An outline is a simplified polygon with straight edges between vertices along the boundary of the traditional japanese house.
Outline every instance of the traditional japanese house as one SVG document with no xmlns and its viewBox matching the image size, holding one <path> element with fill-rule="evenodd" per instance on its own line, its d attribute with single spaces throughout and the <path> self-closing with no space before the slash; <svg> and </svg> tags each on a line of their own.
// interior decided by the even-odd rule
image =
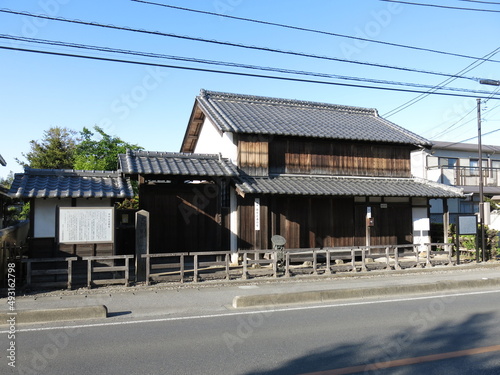
<svg viewBox="0 0 500 375">
<path fill-rule="evenodd" d="M 56 223 L 57 207 L 75 207 L 86 208 L 113 207 L 115 202 L 128 198 L 132 198 L 134 194 L 130 180 L 124 178 L 120 172 L 114 171 L 87 171 L 25 168 L 24 173 L 16 173 L 9 192 L 11 197 L 30 202 L 30 229 L 29 233 L 30 245 L 30 252 L 29 256 L 38 258 L 73 255 L 85 256 L 96 255 L 111 255 L 115 252 L 114 243 L 94 245 L 90 244 L 59 246 L 57 242 Z"/>
<path fill-rule="evenodd" d="M 429 141 L 379 116 L 377 110 L 321 103 L 214 92 L 202 90 L 196 99 L 181 147 L 181 153 L 164 153 L 130 152 L 120 156 L 121 169 L 127 174 L 139 178 L 141 207 L 151 212 L 152 252 L 156 246 L 158 252 L 200 249 L 225 250 L 272 248 L 271 237 L 277 233 L 286 239 L 288 248 L 307 248 L 410 243 L 429 240 L 425 225 L 414 233 L 414 224 L 428 218 L 429 198 L 455 198 L 463 196 L 460 189 L 412 177 L 410 170 L 410 154 L 412 150 L 431 147 Z"/>
</svg>

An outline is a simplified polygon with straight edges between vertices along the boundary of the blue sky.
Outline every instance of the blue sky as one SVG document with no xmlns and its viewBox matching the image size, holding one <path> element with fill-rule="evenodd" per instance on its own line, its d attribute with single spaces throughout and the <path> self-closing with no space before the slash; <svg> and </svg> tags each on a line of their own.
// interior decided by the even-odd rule
<svg viewBox="0 0 500 375">
<path fill-rule="evenodd" d="M 67 127 L 77 131 L 99 125 L 108 133 L 152 151 L 179 151 L 195 97 L 201 89 L 377 108 L 381 116 L 418 95 L 409 93 L 273 80 L 46 55 L 0 49 L 0 122 L 1 126 L 0 153 L 9 165 L 0 168 L 0 176 L 4 178 L 10 171 L 23 172 L 14 159 L 29 151 L 29 140 L 41 139 L 44 131 L 54 126 Z M 190 0 L 153 0 L 161 3 L 378 40 L 479 57 L 499 48 L 500 13 L 477 12 L 393 4 L 377 0 Z M 23 0 L 0 0 L 0 8 L 86 21 L 306 53 L 453 74 L 475 61 L 463 58 L 360 42 L 348 39 L 244 22 L 122 0 Z M 45 20 L 24 16 L 0 13 L 0 34 L 156 53 L 290 69 L 431 85 L 438 84 L 446 78 L 432 75 L 250 50 L 146 34 Z M 477 136 L 475 95 L 468 98 L 431 95 L 387 119 L 431 140 L 460 141 Z M 198 64 L 72 49 L 59 46 L 48 46 L 0 39 L 0 45 L 60 52 L 198 67 Z M 483 112 L 483 134 L 500 129 L 500 100 L 489 100 Z M 468 77 L 500 79 L 499 62 L 485 62 L 467 74 Z M 479 4 L 457 0 L 439 0 L 431 3 L 451 6 L 484 8 L 500 10 L 500 6 Z M 472 80 L 458 79 L 449 86 L 494 91 L 496 87 L 480 85 Z M 500 131 L 483 137 L 483 144 L 500 144 Z M 493 58 L 500 60 L 500 52 Z"/>
</svg>

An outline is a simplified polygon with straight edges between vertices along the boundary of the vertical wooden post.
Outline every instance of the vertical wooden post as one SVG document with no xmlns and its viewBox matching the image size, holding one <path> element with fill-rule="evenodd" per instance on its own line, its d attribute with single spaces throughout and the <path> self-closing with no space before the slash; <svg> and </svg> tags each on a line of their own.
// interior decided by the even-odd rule
<svg viewBox="0 0 500 375">
<path fill-rule="evenodd" d="M 395 268 L 393 269 L 397 270 L 401 270 L 401 267 L 399 263 L 399 251 L 398 247 L 395 246 L 394 249 Z"/>
<path fill-rule="evenodd" d="M 88 258 L 87 261 L 87 287 L 90 288 L 91 288 L 92 278 L 92 259 Z"/>
<path fill-rule="evenodd" d="M 351 260 L 352 268 L 352 272 L 357 272 L 357 270 L 355 262 L 355 250 L 353 247 L 351 250 Z"/>
<path fill-rule="evenodd" d="M 31 281 L 32 269 L 31 261 L 29 258 L 27 261 L 27 286 L 29 286 L 31 285 Z"/>
<path fill-rule="evenodd" d="M 331 258 L 330 250 L 327 249 L 326 252 L 326 267 L 325 274 L 331 275 L 332 274 L 331 269 L 331 261 L 330 256 Z"/>
<path fill-rule="evenodd" d="M 431 244 L 427 244 L 427 254 L 426 267 L 433 267 L 433 265 L 431 261 L 431 252 L 432 248 Z"/>
<path fill-rule="evenodd" d="M 361 249 L 362 255 L 362 271 L 366 272 L 367 271 L 366 262 L 366 252 L 367 248 L 363 248 Z"/>
<path fill-rule="evenodd" d="M 69 258 L 67 259 L 68 263 L 68 270 L 67 268 L 68 273 L 67 278 L 68 278 L 67 285 L 67 289 L 71 289 L 72 285 L 72 262 L 73 258 Z"/>
<path fill-rule="evenodd" d="M 180 282 L 183 283 L 184 281 L 185 263 L 185 257 L 182 253 L 182 255 L 180 255 L 180 278 L 181 278 Z"/>
<path fill-rule="evenodd" d="M 318 274 L 317 271 L 317 254 L 316 250 L 313 249 L 312 251 L 313 259 L 313 275 L 317 275 Z"/>
<path fill-rule="evenodd" d="M 146 259 L 141 256 L 144 254 L 149 254 L 149 219 L 150 221 L 149 211 L 141 210 L 135 213 L 135 219 L 136 242 L 135 251 L 135 281 L 137 282 L 146 281 L 146 269 L 147 265 Z"/>
<path fill-rule="evenodd" d="M 290 266 L 289 268 L 290 262 L 290 256 L 288 251 L 287 250 L 283 250 L 285 251 L 285 277 L 290 277 Z"/>
<path fill-rule="evenodd" d="M 126 258 L 125 256 L 125 286 L 129 287 L 129 259 L 131 259 L 127 256 Z"/>
<path fill-rule="evenodd" d="M 230 280 L 230 255 L 229 253 L 225 255 L 225 260 L 226 276 L 226 280 Z"/>
<path fill-rule="evenodd" d="M 146 285 L 150 285 L 150 283 L 151 261 L 149 254 L 145 254 L 146 258 Z"/>
<path fill-rule="evenodd" d="M 242 279 L 245 280 L 248 278 L 247 267 L 247 254 L 245 251 L 243 254 L 243 266 Z"/>
<path fill-rule="evenodd" d="M 193 282 L 198 282 L 198 254 L 195 254 L 194 257 L 193 261 L 194 263 L 194 271 Z"/>
</svg>

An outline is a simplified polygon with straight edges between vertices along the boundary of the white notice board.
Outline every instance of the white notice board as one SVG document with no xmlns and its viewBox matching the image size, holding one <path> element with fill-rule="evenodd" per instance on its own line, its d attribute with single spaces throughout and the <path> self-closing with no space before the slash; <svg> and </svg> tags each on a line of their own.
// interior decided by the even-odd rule
<svg viewBox="0 0 500 375">
<path fill-rule="evenodd" d="M 114 207 L 96 208 L 60 207 L 58 217 L 58 235 L 59 243 L 75 244 L 82 243 L 107 243 L 114 242 Z"/>
</svg>

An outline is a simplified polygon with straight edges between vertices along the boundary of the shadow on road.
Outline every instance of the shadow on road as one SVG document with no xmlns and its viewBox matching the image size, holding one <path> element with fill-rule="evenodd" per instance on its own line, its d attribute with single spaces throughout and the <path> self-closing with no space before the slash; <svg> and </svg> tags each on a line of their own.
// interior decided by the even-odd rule
<svg viewBox="0 0 500 375">
<path fill-rule="evenodd" d="M 375 364 L 383 362 L 393 362 L 397 360 L 453 352 L 492 345 L 499 345 L 500 341 L 485 344 L 486 333 L 490 330 L 499 327 L 496 313 L 487 313 L 475 314 L 460 322 L 446 322 L 437 328 L 431 324 L 432 316 L 415 315 L 411 326 L 407 330 L 391 336 L 386 341 L 376 337 L 368 337 L 361 342 L 348 342 L 344 344 L 327 348 L 290 361 L 281 367 L 272 370 L 248 372 L 244 375 L 295 375 L 322 372 L 326 375 L 355 373 L 368 374 L 420 374 L 431 375 L 454 374 L 498 374 L 500 352 L 496 351 L 448 360 L 434 361 L 411 366 L 414 372 L 409 372 L 409 367 L 393 367 L 381 371 Z M 470 372 L 463 368 L 463 358 L 467 358 L 468 364 L 475 372 Z M 352 368 L 349 372 L 334 372 L 332 370 Z"/>
</svg>

